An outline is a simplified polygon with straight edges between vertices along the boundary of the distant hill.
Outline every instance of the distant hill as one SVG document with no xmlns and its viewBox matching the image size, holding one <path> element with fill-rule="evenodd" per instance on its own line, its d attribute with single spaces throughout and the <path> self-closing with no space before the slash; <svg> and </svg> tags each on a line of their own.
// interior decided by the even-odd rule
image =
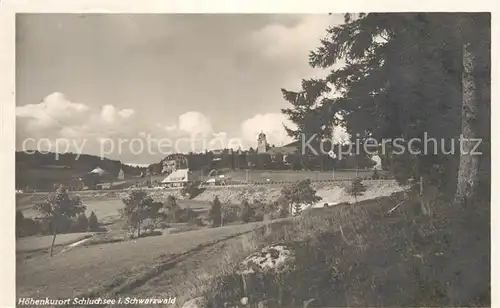
<svg viewBox="0 0 500 308">
<path fill-rule="evenodd" d="M 54 185 L 62 183 L 67 184 L 77 179 L 97 167 L 104 169 L 112 178 L 116 178 L 121 169 L 127 179 L 138 175 L 145 171 L 145 168 L 131 166 L 116 160 L 107 159 L 92 155 L 71 153 L 58 154 L 54 153 L 43 153 L 37 152 L 30 154 L 20 151 L 16 151 L 16 189 L 36 189 L 41 190 L 52 189 Z"/>
</svg>

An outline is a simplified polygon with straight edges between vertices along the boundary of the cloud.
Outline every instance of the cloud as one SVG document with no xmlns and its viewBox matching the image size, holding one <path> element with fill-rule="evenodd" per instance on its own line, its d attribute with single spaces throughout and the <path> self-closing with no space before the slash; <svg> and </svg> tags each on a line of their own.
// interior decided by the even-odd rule
<svg viewBox="0 0 500 308">
<path fill-rule="evenodd" d="M 117 112 L 115 107 L 111 105 L 104 105 L 101 110 L 101 112 L 100 116 L 103 121 L 107 123 L 114 123 L 116 119 L 116 116 Z"/>
<path fill-rule="evenodd" d="M 290 89 L 300 89 L 302 78 L 324 78 L 330 73 L 329 69 L 312 68 L 309 64 L 309 56 L 311 51 L 316 50 L 320 45 L 321 40 L 327 36 L 327 29 L 343 23 L 343 18 L 342 14 L 335 14 L 331 15 L 323 14 L 308 14 L 304 15 L 296 16 L 297 23 L 289 24 L 276 22 L 268 25 L 252 33 L 249 39 L 250 45 L 256 53 L 260 54 L 272 65 L 278 65 L 282 75 L 283 82 L 279 86 Z M 344 65 L 342 60 L 333 67 L 337 68 Z"/>
<path fill-rule="evenodd" d="M 286 133 L 283 125 L 296 128 L 282 113 L 272 113 L 258 114 L 242 122 L 238 130 L 229 132 L 216 131 L 212 125 L 211 119 L 199 111 L 192 111 L 181 114 L 174 123 L 150 123 L 147 117 L 139 117 L 133 109 L 121 109 L 109 104 L 103 106 L 99 109 L 93 109 L 84 104 L 71 102 L 63 93 L 53 93 L 45 98 L 41 103 L 16 107 L 17 124 L 17 149 L 22 150 L 23 142 L 28 138 L 47 139 L 55 146 L 57 139 L 66 140 L 70 146 L 66 148 L 58 148 L 59 152 L 78 152 L 97 155 L 127 161 L 138 161 L 138 157 L 143 161 L 155 161 L 162 158 L 167 154 L 156 151 L 159 141 L 154 141 L 152 145 L 153 152 L 143 152 L 135 155 L 130 149 L 131 139 L 140 139 L 143 143 L 150 136 L 158 140 L 167 139 L 172 144 L 171 153 L 178 152 L 199 152 L 224 148 L 240 148 L 256 147 L 258 133 L 265 132 L 269 143 L 280 146 L 293 141 Z M 110 147 L 110 139 L 114 144 L 114 148 L 107 153 L 101 153 L 104 147 Z M 341 130 L 333 134 L 343 137 Z M 118 140 L 127 140 L 124 144 L 120 144 Z M 49 150 L 56 151 L 52 146 Z"/>
<path fill-rule="evenodd" d="M 100 134 L 105 135 L 113 130 L 120 131 L 123 129 L 126 131 L 135 113 L 133 109 L 125 109 L 119 110 L 113 105 L 104 105 L 99 112 L 93 110 L 85 104 L 72 102 L 62 93 L 56 92 L 49 95 L 39 104 L 32 104 L 16 107 L 16 114 L 17 120 L 22 129 L 20 133 L 33 137 L 34 136 L 48 138 L 85 136 L 91 134 Z"/>
<path fill-rule="evenodd" d="M 297 22 L 293 24 L 276 23 L 272 23 L 252 33 L 250 37 L 250 41 L 263 55 L 278 61 L 300 61 L 299 64 L 303 62 L 303 67 L 308 65 L 308 56 L 310 52 L 320 46 L 320 40 L 326 37 L 327 33 L 326 31 L 329 27 L 343 23 L 343 17 L 339 14 L 331 15 L 323 14 L 309 14 L 297 16 Z"/>
<path fill-rule="evenodd" d="M 290 121 L 281 113 L 267 113 L 265 114 L 259 114 L 244 121 L 241 125 L 241 136 L 246 145 L 254 147 L 257 145 L 257 137 L 260 132 L 265 132 L 268 143 L 278 146 L 284 145 L 294 140 L 287 135 L 283 125 L 288 127 L 295 128 L 295 125 Z"/>
<path fill-rule="evenodd" d="M 260 132 L 265 133 L 268 143 L 277 146 L 281 146 L 292 142 L 295 140 L 286 134 L 284 126 L 288 127 L 292 129 L 296 129 L 296 125 L 286 118 L 286 116 L 280 113 L 268 113 L 266 114 L 258 114 L 251 118 L 244 121 L 241 125 L 241 136 L 244 144 L 249 147 L 256 147 L 257 143 L 257 137 Z M 349 140 L 350 136 L 346 132 L 344 128 L 340 127 L 334 127 L 332 134 L 332 138 L 335 143 Z"/>
<path fill-rule="evenodd" d="M 77 125 L 83 122 L 83 120 L 89 111 L 89 107 L 85 104 L 73 103 L 68 100 L 63 93 L 56 92 L 49 95 L 39 104 L 32 104 L 21 106 L 16 108 L 16 117 L 19 118 L 27 124 L 27 129 L 34 131 L 38 131 L 56 127 L 63 128 L 69 126 Z"/>
<path fill-rule="evenodd" d="M 119 110 L 119 115 L 124 118 L 128 118 L 132 117 L 135 113 L 136 112 L 132 109 L 124 109 L 120 111 Z"/>
<path fill-rule="evenodd" d="M 31 138 L 38 140 L 46 139 L 51 144 L 50 151 L 56 151 L 57 139 L 62 140 L 71 146 L 62 150 L 89 154 L 102 155 L 103 147 L 111 148 L 113 143 L 113 152 L 105 153 L 105 157 L 130 161 L 134 155 L 130 149 L 130 145 L 133 139 L 139 140 L 146 146 L 150 137 L 152 152 L 141 152 L 142 157 L 149 157 L 154 161 L 163 155 L 157 149 L 160 142 L 171 144 L 171 152 L 201 151 L 219 149 L 235 143 L 226 132 L 215 132 L 210 119 L 202 113 L 195 111 L 186 112 L 178 117 L 176 123 L 150 123 L 147 117 L 139 117 L 133 109 L 120 109 L 110 104 L 103 105 L 100 109 L 93 109 L 84 104 L 71 102 L 63 93 L 53 93 L 45 98 L 41 103 L 16 107 L 17 142 L 16 146 L 18 150 L 25 149 L 25 141 Z M 30 150 L 37 144 L 30 141 Z M 78 149 L 76 145 L 83 145 L 86 147 Z M 151 158 L 158 153 L 159 157 Z"/>
<path fill-rule="evenodd" d="M 194 111 L 190 111 L 183 114 L 179 116 L 178 130 L 182 131 L 191 134 L 191 135 L 200 134 L 205 136 L 213 133 L 213 130 L 211 122 L 209 118 L 203 114 L 199 112 Z"/>
<path fill-rule="evenodd" d="M 118 109 L 112 105 L 105 105 L 99 110 L 92 109 L 86 104 L 72 102 L 62 93 L 56 92 L 45 97 L 43 101 L 37 104 L 32 104 L 16 107 L 16 124 L 17 130 L 16 147 L 22 149 L 27 139 L 32 138 L 39 140 L 46 139 L 55 144 L 57 139 L 66 140 L 67 143 L 73 146 L 77 143 L 86 142 L 88 146 L 85 151 L 90 154 L 96 153 L 99 149 L 98 137 L 105 138 L 112 136 L 132 136 L 142 129 L 150 129 L 134 119 L 135 111 L 131 109 Z M 75 148 L 68 148 L 67 151 L 75 151 Z"/>
</svg>

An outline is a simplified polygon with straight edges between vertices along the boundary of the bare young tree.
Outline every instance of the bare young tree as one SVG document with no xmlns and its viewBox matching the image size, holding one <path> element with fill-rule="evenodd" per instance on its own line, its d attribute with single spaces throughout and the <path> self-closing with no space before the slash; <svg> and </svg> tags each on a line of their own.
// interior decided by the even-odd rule
<svg viewBox="0 0 500 308">
<path fill-rule="evenodd" d="M 85 212 L 86 208 L 78 197 L 72 198 L 69 197 L 67 190 L 62 184 L 56 190 L 54 194 L 49 195 L 46 201 L 35 205 L 35 209 L 45 218 L 49 220 L 52 230 L 53 236 L 50 251 L 50 258 L 53 254 L 53 248 L 54 246 L 59 224 L 65 219 L 70 219 L 75 217 L 80 214 Z"/>
</svg>

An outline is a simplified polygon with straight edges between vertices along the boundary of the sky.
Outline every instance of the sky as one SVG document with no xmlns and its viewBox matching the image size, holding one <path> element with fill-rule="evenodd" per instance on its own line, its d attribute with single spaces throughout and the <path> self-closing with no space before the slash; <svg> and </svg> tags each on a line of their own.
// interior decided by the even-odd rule
<svg viewBox="0 0 500 308">
<path fill-rule="evenodd" d="M 309 52 L 319 46 L 327 28 L 344 22 L 342 15 L 322 15 L 164 14 L 152 15 L 130 14 L 17 14 L 16 26 L 16 146 L 19 151 L 28 148 L 44 149 L 61 152 L 67 151 L 105 156 L 125 162 L 142 164 L 156 162 L 170 152 L 200 151 L 224 147 L 256 147 L 257 133 L 265 132 L 270 143 L 278 146 L 293 141 L 284 133 L 283 124 L 292 125 L 279 110 L 290 106 L 282 97 L 280 89 L 299 90 L 301 79 L 324 76 L 326 71 L 311 68 L 308 63 Z"/>
</svg>

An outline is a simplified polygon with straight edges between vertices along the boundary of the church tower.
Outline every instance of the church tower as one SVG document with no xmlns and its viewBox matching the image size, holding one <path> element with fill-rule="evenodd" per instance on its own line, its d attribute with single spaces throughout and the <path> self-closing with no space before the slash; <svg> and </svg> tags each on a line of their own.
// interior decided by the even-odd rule
<svg viewBox="0 0 500 308">
<path fill-rule="evenodd" d="M 258 138 L 257 153 L 260 154 L 267 152 L 268 146 L 266 136 L 262 131 L 258 136 Z"/>
</svg>

